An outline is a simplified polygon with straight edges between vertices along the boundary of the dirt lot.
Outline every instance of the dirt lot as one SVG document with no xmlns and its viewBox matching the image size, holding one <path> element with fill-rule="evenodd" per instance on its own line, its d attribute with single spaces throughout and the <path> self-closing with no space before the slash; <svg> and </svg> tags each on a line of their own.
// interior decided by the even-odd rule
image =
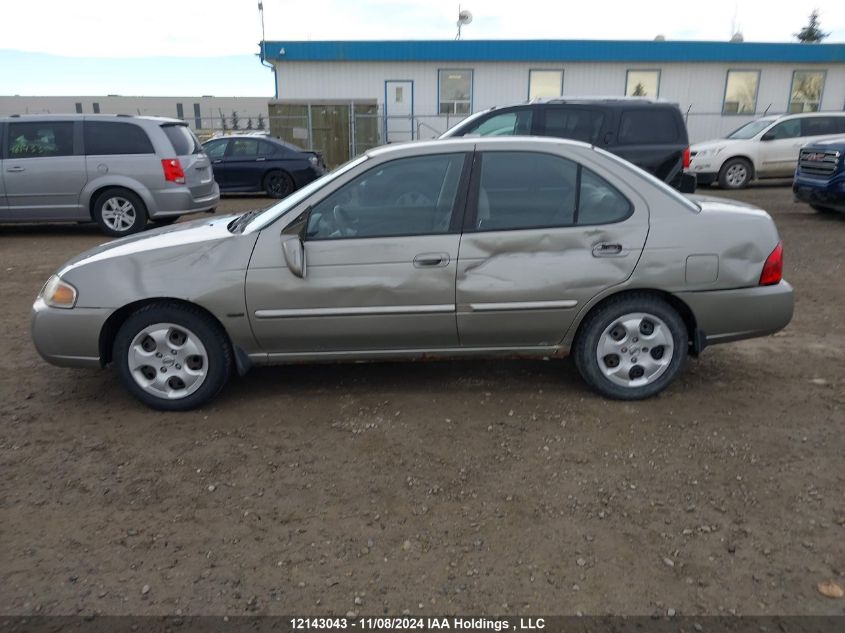
<svg viewBox="0 0 845 633">
<path fill-rule="evenodd" d="M 330 614 L 482 614 L 657 614 L 844 614 L 845 601 L 823 597 L 816 583 L 829 578 L 845 583 L 845 378 L 845 216 L 820 215 L 793 201 L 787 187 L 766 185 L 733 195 L 772 211 L 786 245 L 786 277 L 796 286 L 797 308 L 791 327 L 774 337 L 708 349 L 662 397 L 635 404 L 608 401 L 588 392 L 569 360 L 305 366 L 256 370 L 231 384 L 209 409 L 185 414 L 154 413 L 128 397 L 109 371 L 70 370 L 51 367 L 39 359 L 29 340 L 29 307 L 40 286 L 66 258 L 105 240 L 92 226 L 0 227 L 0 316 L 3 353 L 0 360 L 0 613 L 91 614 Z M 225 199 L 220 212 L 266 204 L 266 199 Z"/>
</svg>

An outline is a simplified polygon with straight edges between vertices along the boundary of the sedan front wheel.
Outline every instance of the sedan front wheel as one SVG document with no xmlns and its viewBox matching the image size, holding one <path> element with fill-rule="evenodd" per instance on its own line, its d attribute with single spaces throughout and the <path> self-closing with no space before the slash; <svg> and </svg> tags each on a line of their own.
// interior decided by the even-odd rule
<svg viewBox="0 0 845 633">
<path fill-rule="evenodd" d="M 617 399 L 632 400 L 647 398 L 663 390 L 679 373 L 687 357 L 688 337 L 686 326 L 677 311 L 666 302 L 654 296 L 637 294 L 611 299 L 587 317 L 575 342 L 574 351 L 576 366 L 587 383 L 601 394 Z"/>
<path fill-rule="evenodd" d="M 212 399 L 222 388 L 229 378 L 233 362 L 232 351 L 226 334 L 214 320 L 201 310 L 192 306 L 174 303 L 157 303 L 143 307 L 129 317 L 120 328 L 115 338 L 112 358 L 117 373 L 127 390 L 141 402 L 159 410 L 182 411 L 200 407 Z"/>
</svg>

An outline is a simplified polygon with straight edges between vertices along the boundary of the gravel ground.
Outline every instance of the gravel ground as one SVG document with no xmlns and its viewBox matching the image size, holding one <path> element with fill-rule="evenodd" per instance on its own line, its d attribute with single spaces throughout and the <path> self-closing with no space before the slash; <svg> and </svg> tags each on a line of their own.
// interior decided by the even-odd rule
<svg viewBox="0 0 845 633">
<path fill-rule="evenodd" d="M 148 411 L 123 392 L 111 372 L 50 367 L 37 356 L 28 335 L 29 306 L 42 283 L 67 257 L 106 240 L 91 226 L 0 226 L 0 340 L 6 352 L 0 356 L 0 613 L 7 614 L 403 614 L 667 614 L 844 614 L 845 600 L 823 597 L 816 586 L 827 579 L 845 585 L 845 337 L 840 329 L 845 303 L 845 216 L 822 215 L 793 202 L 787 186 L 761 186 L 731 195 L 771 211 L 785 240 L 786 276 L 796 287 L 797 309 L 791 326 L 772 337 L 707 349 L 666 393 L 642 403 L 603 400 L 586 389 L 569 360 L 300 366 L 261 369 L 233 382 L 210 407 L 183 415 Z M 264 199 L 226 198 L 217 213 L 267 205 Z"/>
</svg>

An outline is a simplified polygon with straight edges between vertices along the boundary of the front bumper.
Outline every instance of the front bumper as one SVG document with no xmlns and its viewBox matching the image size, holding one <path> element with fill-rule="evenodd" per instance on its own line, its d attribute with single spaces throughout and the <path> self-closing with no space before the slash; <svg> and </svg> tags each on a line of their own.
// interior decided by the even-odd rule
<svg viewBox="0 0 845 633">
<path fill-rule="evenodd" d="M 50 307 L 39 297 L 33 305 L 31 319 L 31 331 L 33 342 L 39 354 L 48 362 L 54 365 L 76 367 L 101 367 L 99 344 L 100 334 L 105 323 L 112 310 L 107 308 L 83 308 L 61 309 Z"/>
<path fill-rule="evenodd" d="M 684 172 L 695 176 L 697 185 L 702 186 L 710 185 L 718 179 L 718 172 L 705 171 L 701 170 L 688 169 Z"/>
<path fill-rule="evenodd" d="M 826 182 L 822 185 L 796 178 L 793 184 L 793 192 L 795 199 L 807 203 L 827 207 L 839 211 L 845 211 L 845 178 L 842 178 L 837 181 L 828 183 Z"/>
<path fill-rule="evenodd" d="M 791 320 L 794 308 L 794 292 L 792 286 L 785 280 L 776 285 L 724 290 L 692 292 L 681 292 L 676 295 L 689 306 L 695 316 L 698 330 L 702 333 L 707 345 L 715 344 L 769 335 L 783 329 Z"/>
</svg>

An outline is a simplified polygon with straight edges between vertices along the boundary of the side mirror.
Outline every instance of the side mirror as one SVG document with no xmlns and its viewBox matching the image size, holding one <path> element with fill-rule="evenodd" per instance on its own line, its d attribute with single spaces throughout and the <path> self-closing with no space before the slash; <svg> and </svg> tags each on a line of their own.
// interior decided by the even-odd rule
<svg viewBox="0 0 845 633">
<path fill-rule="evenodd" d="M 306 262 L 305 251 L 303 241 L 311 213 L 311 207 L 309 207 L 281 232 L 281 244 L 286 264 L 291 273 L 300 278 L 305 278 L 306 274 Z"/>
<path fill-rule="evenodd" d="M 769 131 L 762 135 L 761 139 L 759 140 L 764 141 L 770 141 L 775 139 L 775 136 L 773 132 Z"/>
<path fill-rule="evenodd" d="M 300 278 L 304 278 L 306 274 L 306 266 L 305 251 L 303 243 L 298 235 L 282 235 L 282 248 L 286 264 L 291 273 Z"/>
</svg>

